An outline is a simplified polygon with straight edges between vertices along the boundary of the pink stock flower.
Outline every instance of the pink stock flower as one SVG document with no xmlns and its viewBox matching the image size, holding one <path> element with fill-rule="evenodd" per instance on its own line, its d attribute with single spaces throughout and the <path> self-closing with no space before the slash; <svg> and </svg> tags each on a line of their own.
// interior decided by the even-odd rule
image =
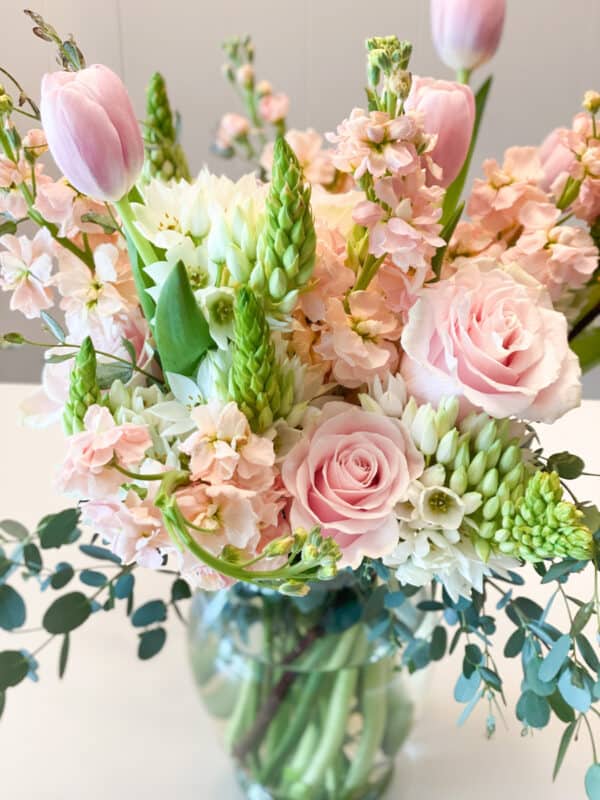
<svg viewBox="0 0 600 800">
<path fill-rule="evenodd" d="M 23 138 L 22 143 L 24 149 L 30 157 L 36 159 L 40 157 L 48 150 L 48 146 L 45 133 L 42 129 L 35 128 L 28 131 Z"/>
<path fill-rule="evenodd" d="M 502 34 L 506 8 L 506 0 L 431 0 L 431 23 L 433 40 L 440 59 L 453 70 L 472 70 L 491 59 L 498 47 Z"/>
<path fill-rule="evenodd" d="M 333 297 L 342 297 L 349 288 L 353 285 L 355 278 L 354 272 L 344 264 L 346 253 L 346 240 L 336 231 L 316 222 L 317 239 L 316 260 L 312 277 L 307 290 L 300 294 L 298 306 L 312 322 L 324 320 L 328 300 Z"/>
<path fill-rule="evenodd" d="M 283 120 L 287 117 L 289 110 L 289 97 L 284 93 L 269 93 L 261 97 L 258 105 L 260 116 L 268 123 L 275 124 Z"/>
<path fill-rule="evenodd" d="M 574 164 L 575 158 L 573 153 L 565 144 L 569 129 L 561 128 L 553 131 L 548 135 L 540 147 L 538 152 L 543 175 L 540 181 L 540 186 L 544 191 L 549 192 L 553 184 L 560 175 L 570 172 Z"/>
<path fill-rule="evenodd" d="M 177 491 L 175 495 L 179 507 L 183 514 L 194 526 L 204 529 L 206 534 L 193 529 L 191 533 L 198 544 L 217 557 L 227 544 L 247 551 L 250 556 L 254 554 L 260 537 L 257 522 L 257 516 L 251 503 L 254 493 L 231 485 L 190 484 Z"/>
<path fill-rule="evenodd" d="M 215 592 L 227 589 L 234 585 L 236 581 L 211 568 L 201 561 L 190 554 L 188 550 L 182 553 L 178 551 L 177 556 L 179 563 L 179 570 L 182 578 L 186 580 L 191 587 L 210 592 Z"/>
<path fill-rule="evenodd" d="M 235 479 L 239 485 L 256 490 L 267 488 L 273 481 L 273 467 L 275 460 L 273 445 L 271 440 L 252 433 L 246 416 L 239 410 L 235 402 L 230 402 L 224 405 L 217 400 L 211 400 L 208 404 L 196 406 L 190 414 L 198 429 L 182 443 L 181 450 L 189 455 L 193 480 L 201 480 L 213 483 L 221 483 Z"/>
<path fill-rule="evenodd" d="M 35 209 L 48 221 L 57 224 L 59 228 L 59 235 L 66 236 L 72 224 L 73 208 L 76 192 L 62 180 L 57 182 L 51 181 L 41 184 L 38 188 L 34 205 Z"/>
<path fill-rule="evenodd" d="M 599 254 L 592 238 L 583 228 L 557 224 L 562 212 L 551 204 L 527 203 L 522 209 L 519 218 L 523 226 L 523 231 L 514 248 L 506 251 L 503 259 L 508 263 L 516 263 L 546 287 L 554 301 L 560 299 L 566 289 L 576 289 L 587 283 L 597 267 Z"/>
<path fill-rule="evenodd" d="M 520 419 L 552 422 L 580 402 L 580 371 L 578 359 L 568 346 L 566 317 L 553 309 L 545 289 L 516 267 L 512 267 L 515 277 L 491 260 L 482 259 L 460 264 L 452 277 L 424 288 L 420 298 L 411 310 L 402 335 L 403 357 L 400 369 L 410 392 L 419 401 L 437 404 L 443 396 L 463 397 L 463 411 L 473 407 L 482 409 L 491 416 L 501 418 L 517 415 Z"/>
<path fill-rule="evenodd" d="M 60 71 L 43 76 L 41 92 L 41 118 L 51 154 L 64 175 L 77 190 L 98 200 L 116 201 L 122 198 L 133 186 L 142 168 L 144 156 L 143 141 L 130 99 L 120 78 L 105 65 L 93 65 L 88 68 L 74 72 Z"/>
<path fill-rule="evenodd" d="M 306 180 L 313 184 L 319 184 L 325 186 L 332 184 L 336 175 L 336 170 L 331 157 L 331 153 L 323 149 L 323 138 L 315 129 L 310 128 L 304 131 L 292 129 L 287 131 L 285 138 L 297 157 L 301 166 Z M 274 143 L 270 142 L 265 147 L 261 157 L 261 164 L 269 174 L 272 168 Z"/>
<path fill-rule="evenodd" d="M 405 105 L 405 109 L 421 112 L 424 117 L 424 129 L 427 133 L 436 137 L 435 144 L 429 153 L 430 158 L 442 168 L 442 177 L 438 180 L 430 174 L 428 181 L 446 187 L 456 178 L 464 163 L 469 149 L 475 117 L 475 103 L 473 94 L 470 88 L 463 84 L 424 77 L 413 76 L 411 90 Z"/>
<path fill-rule="evenodd" d="M 349 313 L 346 313 L 342 300 L 335 298 L 329 299 L 320 343 L 313 348 L 319 355 L 332 362 L 332 376 L 339 384 L 352 388 L 358 387 L 378 375 L 382 377 L 390 371 L 395 371 L 398 363 L 398 353 L 395 344 L 400 336 L 401 326 L 397 317 L 388 309 L 383 297 L 372 291 L 357 291 L 348 295 Z"/>
<path fill-rule="evenodd" d="M 425 281 L 430 277 L 434 277 L 429 265 L 425 265 L 418 268 L 410 267 L 404 271 L 400 269 L 387 257 L 379 268 L 375 280 L 376 287 L 381 290 L 388 308 L 395 313 L 400 315 L 403 320 L 407 312 L 417 300 L 419 292 Z"/>
<path fill-rule="evenodd" d="M 358 567 L 364 556 L 379 558 L 392 551 L 398 542 L 398 526 L 393 510 L 395 505 L 406 498 L 409 484 L 421 474 L 424 466 L 423 457 L 416 449 L 408 432 L 400 421 L 378 414 L 370 413 L 345 403 L 331 402 L 326 405 L 319 421 L 292 450 L 283 462 L 282 478 L 293 499 L 290 514 L 291 528 L 320 526 L 324 535 L 333 537 L 342 550 L 341 566 Z"/>
<path fill-rule="evenodd" d="M 490 258 L 499 259 L 506 248 L 506 243 L 502 240 L 498 240 L 496 235 L 476 222 L 461 220 L 456 227 L 446 252 L 446 260 L 450 262 L 456 259 L 475 258 L 484 255 Z"/>
<path fill-rule="evenodd" d="M 229 149 L 233 145 L 235 141 L 247 136 L 250 130 L 250 124 L 247 118 L 239 114 L 230 112 L 225 114 L 221 119 L 216 136 L 216 142 L 217 148 L 225 150 Z"/>
<path fill-rule="evenodd" d="M 95 269 L 93 273 L 81 260 L 75 257 L 66 256 L 61 259 L 61 268 L 55 279 L 56 284 L 62 297 L 61 307 L 67 314 L 78 314 L 86 316 L 93 311 L 101 317 L 109 317 L 127 309 L 127 303 L 117 288 L 118 276 L 117 268 L 121 253 L 113 243 L 104 243 L 97 246 L 94 250 L 93 256 Z"/>
<path fill-rule="evenodd" d="M 421 132 L 414 117 L 407 115 L 391 119 L 389 114 L 379 111 L 368 112 L 356 107 L 348 118 L 338 126 L 336 133 L 328 133 L 326 138 L 336 146 L 331 155 L 335 167 L 343 172 L 353 173 L 357 180 L 367 173 L 379 178 L 389 172 L 400 175 L 408 174 L 419 167 L 419 160 L 415 143 Z"/>
<path fill-rule="evenodd" d="M 539 188 L 539 183 L 544 179 L 537 148 L 533 147 L 511 147 L 506 152 L 502 167 L 493 159 L 485 160 L 483 167 L 487 180 L 475 179 L 467 210 L 470 216 L 491 232 L 500 233 L 511 229 L 518 224 L 518 217 L 521 209 L 528 201 L 547 202 L 549 197 Z"/>
<path fill-rule="evenodd" d="M 1 237 L 0 243 L 5 249 L 0 255 L 0 287 L 5 291 L 11 291 L 10 309 L 20 311 L 29 319 L 40 317 L 40 311 L 51 307 L 53 303 L 50 287 L 52 282 L 51 275 L 53 265 L 52 252 L 52 239 L 48 231 L 42 227 L 31 240 L 24 236 L 18 237 L 8 234 Z"/>
<path fill-rule="evenodd" d="M 72 493 L 84 498 L 99 499 L 115 494 L 126 478 L 110 465 L 113 459 L 117 460 L 121 466 L 126 467 L 139 464 L 144 458 L 145 453 L 152 444 L 152 440 L 146 425 L 129 424 L 117 425 L 107 408 L 95 404 L 87 410 L 84 420 L 85 430 L 69 437 L 67 453 L 58 482 L 59 488 L 66 493 Z"/>
</svg>

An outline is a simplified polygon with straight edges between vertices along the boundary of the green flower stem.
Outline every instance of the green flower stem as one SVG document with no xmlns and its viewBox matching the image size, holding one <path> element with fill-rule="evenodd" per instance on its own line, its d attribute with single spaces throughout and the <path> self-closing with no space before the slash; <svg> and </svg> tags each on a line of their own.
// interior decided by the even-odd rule
<svg viewBox="0 0 600 800">
<path fill-rule="evenodd" d="M 135 224 L 134 215 L 127 197 L 126 196 L 113 204 L 120 215 L 125 231 L 133 243 L 143 262 L 147 266 L 158 261 L 159 259 L 151 243 L 140 233 Z"/>
<path fill-rule="evenodd" d="M 467 85 L 469 84 L 471 75 L 471 69 L 462 69 L 457 70 L 456 78 L 457 82 Z"/>
<path fill-rule="evenodd" d="M 257 664 L 253 663 L 251 668 L 242 685 L 235 708 L 228 724 L 225 736 L 227 746 L 229 751 L 233 750 L 236 744 L 246 731 L 250 724 L 254 715 L 253 710 L 255 703 L 255 696 L 258 683 L 256 671 Z"/>
<path fill-rule="evenodd" d="M 344 785 L 344 791 L 350 793 L 359 789 L 364 783 L 368 781 L 375 757 L 381 745 L 385 733 L 387 713 L 386 691 L 390 675 L 390 658 L 383 658 L 378 661 L 368 665 L 363 670 L 361 685 L 361 708 L 363 719 L 362 733 L 357 752 L 351 762 Z"/>
<path fill-rule="evenodd" d="M 385 256 L 377 258 L 369 254 L 366 259 L 358 278 L 352 290 L 353 292 L 367 289 L 372 280 L 375 276 L 384 260 Z"/>
</svg>

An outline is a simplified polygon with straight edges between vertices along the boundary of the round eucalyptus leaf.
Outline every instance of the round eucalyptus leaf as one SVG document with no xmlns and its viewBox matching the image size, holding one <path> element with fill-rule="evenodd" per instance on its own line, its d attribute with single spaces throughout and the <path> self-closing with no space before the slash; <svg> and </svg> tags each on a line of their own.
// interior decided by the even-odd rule
<svg viewBox="0 0 600 800">
<path fill-rule="evenodd" d="M 600 800 L 600 764 L 592 764 L 587 771 L 585 778 L 585 786 L 587 795 L 590 800 Z"/>
<path fill-rule="evenodd" d="M 158 654 L 165 644 L 167 633 L 163 627 L 158 627 L 144 632 L 139 635 L 138 657 L 143 660 L 149 659 Z"/>
<path fill-rule="evenodd" d="M 165 621 L 167 614 L 167 609 L 163 600 L 154 600 L 146 603 L 139 607 L 133 614 L 131 620 L 132 624 L 136 627 L 142 627 L 156 623 Z"/>
<path fill-rule="evenodd" d="M 92 612 L 92 607 L 88 598 L 82 592 L 71 592 L 56 599 L 47 610 L 42 621 L 43 627 L 51 634 L 65 634 L 75 629 L 84 623 Z"/>
<path fill-rule="evenodd" d="M 56 566 L 55 570 L 50 579 L 50 584 L 55 591 L 62 588 L 74 577 L 74 571 L 71 565 L 66 562 L 61 562 Z"/>
<path fill-rule="evenodd" d="M 0 628 L 7 630 L 13 630 L 20 627 L 24 624 L 26 617 L 26 609 L 25 604 L 20 594 L 12 587 L 7 584 L 2 584 L 0 587 Z"/>
<path fill-rule="evenodd" d="M 0 691 L 3 691 L 20 683 L 28 674 L 30 665 L 28 660 L 20 651 L 8 650 L 0 652 Z"/>
<path fill-rule="evenodd" d="M 545 697 L 541 697 L 529 690 L 522 694 L 517 705 L 516 713 L 518 718 L 525 724 L 534 728 L 543 728 L 549 723 L 551 707 Z"/>
<path fill-rule="evenodd" d="M 569 480 L 578 478 L 585 468 L 585 464 L 581 458 L 566 451 L 552 454 L 548 459 L 547 465 L 549 470 L 557 472 L 561 478 Z"/>
</svg>

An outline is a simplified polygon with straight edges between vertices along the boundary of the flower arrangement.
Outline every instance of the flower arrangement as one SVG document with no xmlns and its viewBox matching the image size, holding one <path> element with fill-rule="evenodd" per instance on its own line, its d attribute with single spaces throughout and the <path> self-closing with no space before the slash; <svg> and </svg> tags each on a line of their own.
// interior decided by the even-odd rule
<svg viewBox="0 0 600 800">
<path fill-rule="evenodd" d="M 433 0 L 433 35 L 441 59 L 458 71 L 456 83 L 411 74 L 411 45 L 392 36 L 367 40 L 367 109 L 357 108 L 325 139 L 313 130 L 287 130 L 288 97 L 256 78 L 251 39 L 229 40 L 225 75 L 245 104 L 246 114 L 225 114 L 215 135 L 217 153 L 250 161 L 256 169 L 236 182 L 203 171 L 191 177 L 162 75 L 152 76 L 143 137 L 121 79 L 101 64 L 88 67 L 73 37 L 66 40 L 33 11 L 34 34 L 58 47 L 60 70 L 44 76 L 39 106 L 7 72 L 18 93 L 0 92 L 1 288 L 11 294 L 11 308 L 43 324 L 42 343 L 8 332 L 2 344 L 46 348 L 42 387 L 26 404 L 25 415 L 34 426 L 63 421 L 67 446 L 57 483 L 79 506 L 44 519 L 33 534 L 14 521 L 3 521 L 0 563 L 0 627 L 19 630 L 25 619 L 24 600 L 8 581 L 21 572 L 58 591 L 74 578 L 70 562 L 45 570 L 42 550 L 75 545 L 81 523 L 98 538 L 78 550 L 119 567 L 113 578 L 87 567 L 78 577 L 95 592 L 70 591 L 51 602 L 42 624 L 51 637 L 61 636 L 60 672 L 65 669 L 71 633 L 99 609 L 110 610 L 122 599 L 140 632 L 139 656 L 148 659 L 164 646 L 167 604 L 160 599 L 133 610 L 134 568 L 144 567 L 176 573 L 168 605 L 175 609 L 194 589 L 223 590 L 240 582 L 299 600 L 352 575 L 369 598 L 369 620 L 377 635 L 402 647 L 402 662 L 412 673 L 465 642 L 465 660 L 454 693 L 467 715 L 480 700 L 490 702 L 489 733 L 494 732 L 494 707 L 507 702 L 492 647 L 496 642 L 492 604 L 515 624 L 503 653 L 522 659 L 524 679 L 515 711 L 525 730 L 545 727 L 553 715 L 565 724 L 554 773 L 582 727 L 590 733 L 595 759 L 585 778 L 589 798 L 600 798 L 600 770 L 589 719 L 600 696 L 600 660 L 585 630 L 593 616 L 600 623 L 599 595 L 575 598 L 564 590 L 570 574 L 598 568 L 598 509 L 573 497 L 567 482 L 583 473 L 583 461 L 567 452 L 545 455 L 537 445 L 534 422 L 552 422 L 580 403 L 580 372 L 600 361 L 600 135 L 597 128 L 600 94 L 589 91 L 571 126 L 552 132 L 540 147 L 510 147 L 502 164 L 488 159 L 465 202 L 461 198 L 492 80 L 472 93 L 470 73 L 492 56 L 501 38 L 504 1 Z M 0 696 L 37 670 L 36 651 L 0 651 Z M 320 767 L 294 779 L 289 798 L 316 797 L 317 782 L 333 768 L 324 755 Z M 427 635 L 413 632 L 395 613 L 414 596 L 418 610 L 434 619 Z M 537 578 L 556 587 L 545 609 L 513 589 Z M 569 608 L 570 629 L 563 632 L 549 621 L 557 597 Z M 48 150 L 64 176 L 55 181 L 45 172 L 43 157 Z M 21 136 L 14 122 L 19 114 L 41 124 Z M 39 226 L 33 238 L 19 231 L 26 220 Z M 359 751 L 368 764 L 371 743 Z"/>
</svg>

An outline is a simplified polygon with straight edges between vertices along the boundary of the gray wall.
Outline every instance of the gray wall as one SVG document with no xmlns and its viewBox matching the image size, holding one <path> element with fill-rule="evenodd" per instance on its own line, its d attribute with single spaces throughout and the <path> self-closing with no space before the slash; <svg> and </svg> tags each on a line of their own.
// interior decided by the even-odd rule
<svg viewBox="0 0 600 800">
<path fill-rule="evenodd" d="M 34 0 L 36 8 L 61 32 L 74 31 L 90 63 L 100 60 L 119 72 L 127 83 L 141 118 L 145 86 L 152 71 L 161 70 L 170 82 L 171 97 L 184 117 L 183 141 L 194 169 L 206 161 L 215 169 L 222 170 L 224 165 L 208 151 L 218 117 L 234 105 L 234 99 L 220 75 L 220 41 L 231 35 L 250 32 L 257 46 L 257 72 L 292 97 L 290 124 L 330 131 L 354 105 L 363 104 L 363 40 L 368 36 L 394 33 L 415 43 L 414 72 L 450 77 L 450 73 L 438 61 L 429 37 L 428 0 L 372 0 L 362 3 L 345 0 L 228 0 L 77 0 Z M 587 88 L 600 89 L 600 0 L 509 0 L 505 39 L 491 67 L 496 75 L 492 98 L 474 164 L 489 156 L 499 157 L 508 145 L 538 143 L 550 128 L 569 122 Z M 52 68 L 52 48 L 31 36 L 29 22 L 22 13 L 23 0 L 2 0 L 2 65 L 10 69 L 34 95 L 42 72 Z M 0 354 L 0 380 L 37 380 L 41 354 L 21 350 Z M 37 324 L 26 325 L 19 315 L 10 317 L 6 296 L 0 296 L 0 330 L 15 329 L 37 331 Z M 600 371 L 587 382 L 586 390 L 600 396 Z M 484 79 L 487 66 L 476 78 Z"/>
</svg>

